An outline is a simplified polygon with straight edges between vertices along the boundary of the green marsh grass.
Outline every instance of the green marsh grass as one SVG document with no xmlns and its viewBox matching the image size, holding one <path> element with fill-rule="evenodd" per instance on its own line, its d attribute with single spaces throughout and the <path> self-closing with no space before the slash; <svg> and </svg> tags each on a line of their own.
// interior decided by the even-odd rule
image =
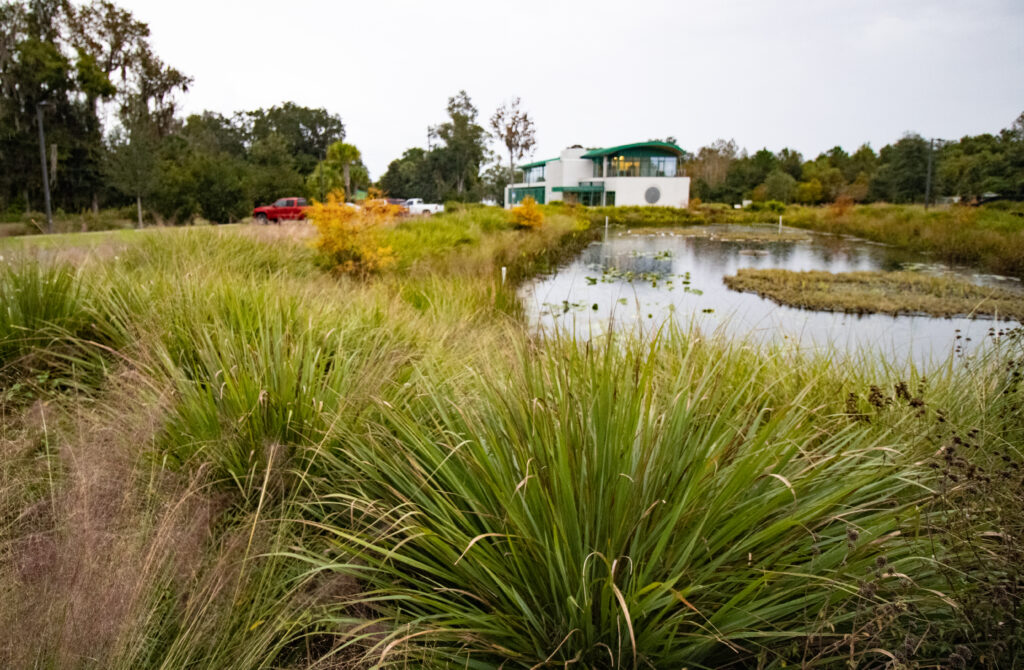
<svg viewBox="0 0 1024 670">
<path fill-rule="evenodd" d="M 1024 210 L 1018 205 L 1007 208 L 995 205 L 977 207 L 951 206 L 926 210 L 920 205 L 860 205 L 850 208 L 788 208 L 783 218 L 787 225 L 837 234 L 846 234 L 914 251 L 926 253 L 945 263 L 975 266 L 992 273 L 1024 278 Z"/>
<path fill-rule="evenodd" d="M 858 313 L 923 314 L 940 317 L 966 316 L 971 317 L 994 317 L 1024 321 L 1024 292 L 978 285 L 963 279 L 910 272 L 893 272 L 871 271 L 836 273 L 821 271 L 796 271 L 773 269 L 740 268 L 736 274 L 722 278 L 726 285 L 736 291 L 757 293 L 780 304 L 818 310 Z"/>
<path fill-rule="evenodd" d="M 886 370 L 872 361 L 835 363 L 672 331 L 650 340 L 615 335 L 589 342 L 537 337 L 524 327 L 515 284 L 590 239 L 573 215 L 550 214 L 540 234 L 510 230 L 493 210 L 472 210 L 399 225 L 392 233 L 408 262 L 367 282 L 333 277 L 319 269 L 301 226 L 154 231 L 125 242 L 112 255 L 66 255 L 56 270 L 63 299 L 41 301 L 31 292 L 49 290 L 47 266 L 13 265 L 3 289 L 23 304 L 4 333 L 55 332 L 53 338 L 11 338 L 21 377 L 41 371 L 56 342 L 72 341 L 99 364 L 86 390 L 54 388 L 41 400 L 64 410 L 61 421 L 33 427 L 40 408 L 23 403 L 2 414 L 0 593 L 19 625 L 0 629 L 0 660 L 11 667 L 524 667 L 692 667 L 809 665 L 946 663 L 958 644 L 1011 665 L 1021 641 L 970 625 L 986 601 L 1018 598 L 1012 543 L 998 539 L 1019 529 L 1019 474 L 997 479 L 1000 489 L 959 489 L 941 451 L 956 435 L 972 436 L 963 456 L 991 470 L 1022 461 L 1021 341 L 1007 336 L 991 355 L 951 360 L 922 379 L 920 373 Z M 45 559 L 31 575 L 20 566 L 47 546 L 80 559 L 88 590 Z M 85 637 L 83 612 L 102 612 L 103 637 Z M 61 476 L 49 480 L 40 468 L 40 449 Z"/>
<path fill-rule="evenodd" d="M 690 237 L 700 237 L 726 241 L 747 242 L 771 242 L 784 241 L 788 242 L 803 241 L 810 239 L 809 233 L 787 230 L 781 233 L 774 229 L 762 228 L 757 229 L 753 228 L 724 230 L 700 226 L 691 226 L 674 231 L 675 234 Z M 643 234 L 647 231 L 642 228 L 631 230 L 635 234 Z"/>
<path fill-rule="evenodd" d="M 930 545 L 917 537 L 927 518 L 917 507 L 930 498 L 933 475 L 917 461 L 928 446 L 913 438 L 915 416 L 908 411 L 881 430 L 853 420 L 820 392 L 834 382 L 827 366 L 792 373 L 783 358 L 766 358 L 718 343 L 700 345 L 676 333 L 661 340 L 594 343 L 561 340 L 518 351 L 511 374 L 469 369 L 458 382 L 433 378 L 401 405 L 392 400 L 368 430 L 340 433 L 345 450 L 325 449 L 325 493 L 309 508 L 336 559 L 308 553 L 312 573 L 337 573 L 365 582 L 366 590 L 341 603 L 337 618 L 354 607 L 369 608 L 391 635 L 376 634 L 366 662 L 383 664 L 444 664 L 483 668 L 578 663 L 584 667 L 719 667 L 767 655 L 774 663 L 835 662 L 850 651 L 849 631 L 895 601 L 914 610 L 906 618 L 937 623 L 952 616 L 936 570 Z M 879 560 L 895 572 L 878 578 Z"/>
<path fill-rule="evenodd" d="M 83 378 L 91 377 L 94 383 L 105 374 L 107 358 L 104 354 L 125 341 L 124 323 L 103 313 L 102 305 L 91 292 L 78 271 L 68 266 L 29 259 L 0 264 L 0 402 L 8 401 L 13 393 L 24 385 L 48 385 L 66 389 L 79 386 Z"/>
</svg>

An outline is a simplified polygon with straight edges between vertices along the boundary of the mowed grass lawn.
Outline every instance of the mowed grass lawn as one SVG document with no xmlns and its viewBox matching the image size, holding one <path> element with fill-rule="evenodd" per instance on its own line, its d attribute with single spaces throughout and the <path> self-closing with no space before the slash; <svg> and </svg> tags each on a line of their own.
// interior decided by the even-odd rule
<svg viewBox="0 0 1024 670">
<path fill-rule="evenodd" d="M 498 209 L 469 210 L 397 225 L 383 234 L 398 262 L 365 280 L 335 275 L 313 251 L 307 224 L 132 231 L 0 243 L 0 665 L 8 667 L 134 668 L 563 667 L 613 668 L 946 665 L 961 661 L 1010 668 L 1021 659 L 1021 543 L 1024 343 L 1016 331 L 979 359 L 954 359 L 928 374 L 891 372 L 871 359 L 840 363 L 667 329 L 652 340 L 621 333 L 590 341 L 530 333 L 515 295 L 516 284 L 583 244 L 593 235 L 573 212 L 550 211 L 540 230 L 518 230 Z"/>
</svg>

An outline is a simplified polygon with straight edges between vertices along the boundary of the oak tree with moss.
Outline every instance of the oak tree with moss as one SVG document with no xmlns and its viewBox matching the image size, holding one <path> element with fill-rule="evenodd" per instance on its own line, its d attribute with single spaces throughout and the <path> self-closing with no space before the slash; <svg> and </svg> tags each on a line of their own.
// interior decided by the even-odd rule
<svg viewBox="0 0 1024 670">
<path fill-rule="evenodd" d="M 531 152 L 535 144 L 535 130 L 533 121 L 525 110 L 520 109 L 521 99 L 516 97 L 509 102 L 502 104 L 491 117 L 490 124 L 495 136 L 508 150 L 510 158 L 510 169 L 509 174 L 510 184 L 514 179 L 514 170 L 515 162 Z"/>
</svg>

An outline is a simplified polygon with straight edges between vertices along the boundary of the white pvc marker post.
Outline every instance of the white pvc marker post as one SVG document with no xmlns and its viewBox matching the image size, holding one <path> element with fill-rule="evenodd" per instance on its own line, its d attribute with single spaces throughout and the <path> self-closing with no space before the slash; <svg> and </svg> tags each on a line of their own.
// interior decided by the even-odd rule
<svg viewBox="0 0 1024 670">
<path fill-rule="evenodd" d="M 609 216 L 606 216 L 605 227 L 605 240 L 607 241 L 608 232 L 609 224 Z"/>
<path fill-rule="evenodd" d="M 506 280 L 507 268 L 506 266 L 502 266 L 501 269 L 501 283 L 503 286 Z"/>
<path fill-rule="evenodd" d="M 779 223 L 778 234 L 781 235 L 782 233 L 782 215 L 780 215 L 779 218 Z"/>
</svg>

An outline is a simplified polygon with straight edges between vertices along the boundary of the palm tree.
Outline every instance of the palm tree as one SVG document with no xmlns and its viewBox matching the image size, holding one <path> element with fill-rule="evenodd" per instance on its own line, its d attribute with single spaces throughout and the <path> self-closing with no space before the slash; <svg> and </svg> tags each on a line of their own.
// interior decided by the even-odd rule
<svg viewBox="0 0 1024 670">
<path fill-rule="evenodd" d="M 327 152 L 327 162 L 336 167 L 340 166 L 343 175 L 346 197 L 351 199 L 353 195 L 351 184 L 353 167 L 361 168 L 361 152 L 353 145 L 339 141 L 330 145 Z"/>
</svg>

